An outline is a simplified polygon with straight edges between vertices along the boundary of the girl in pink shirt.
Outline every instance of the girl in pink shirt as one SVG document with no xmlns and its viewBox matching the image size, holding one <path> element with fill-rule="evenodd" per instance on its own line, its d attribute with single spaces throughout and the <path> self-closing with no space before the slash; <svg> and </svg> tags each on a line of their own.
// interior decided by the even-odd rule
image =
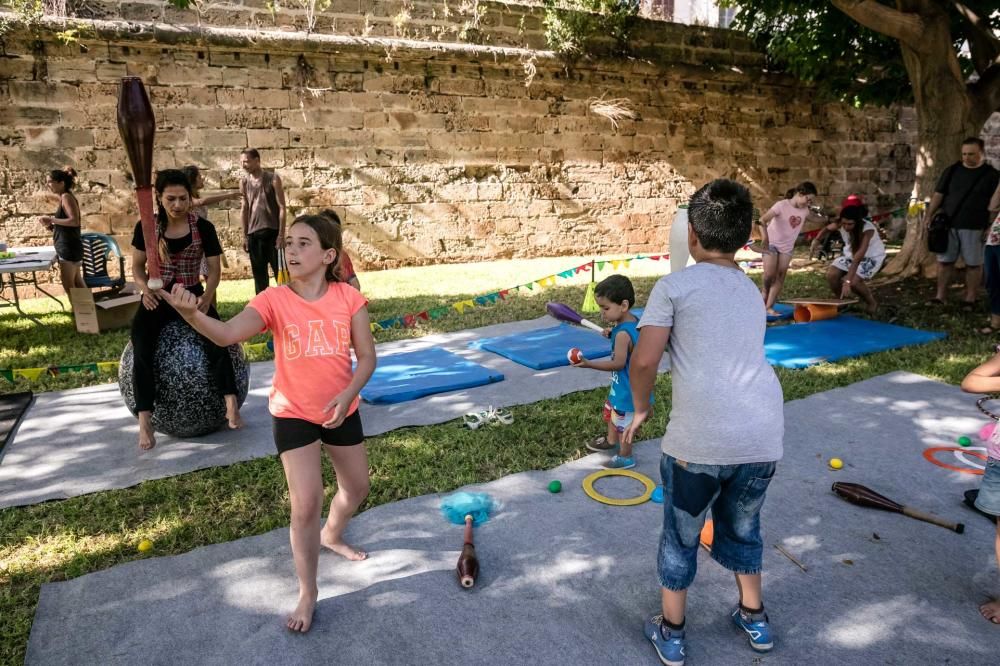
<svg viewBox="0 0 1000 666">
<path fill-rule="evenodd" d="M 990 438 L 987 449 L 987 460 L 979 491 L 975 501 L 975 508 L 981 512 L 996 518 L 1000 517 L 1000 434 L 1000 424 L 998 424 Z M 964 391 L 972 393 L 993 394 L 1000 392 L 1000 345 L 997 352 L 991 359 L 974 369 L 964 378 L 961 387 Z M 984 618 L 995 624 L 1000 624 L 1000 600 L 995 599 L 979 605 L 979 610 Z M 994 547 L 998 565 L 1000 565 L 1000 520 L 997 520 Z"/>
<path fill-rule="evenodd" d="M 375 349 L 364 296 L 340 279 L 341 229 L 322 216 L 300 216 L 294 221 L 285 238 L 285 252 L 291 284 L 269 288 L 257 295 L 240 314 L 226 322 L 211 319 L 198 310 L 196 297 L 180 287 L 163 296 L 195 329 L 216 343 L 228 345 L 243 341 L 267 328 L 274 336 L 275 372 L 269 402 L 276 446 L 285 472 L 291 500 L 290 540 L 299 586 L 299 601 L 287 620 L 289 630 L 308 632 L 318 596 L 317 577 L 318 556 L 321 545 L 351 560 L 364 560 L 367 554 L 344 543 L 342 536 L 349 520 L 367 496 L 369 488 L 369 472 L 362 425 L 358 409 L 360 391 L 372 375 L 376 364 Z M 334 466 L 338 486 L 325 525 L 319 527 L 324 495 L 320 452 L 325 449 Z M 351 348 L 358 361 L 352 373 Z"/>
<path fill-rule="evenodd" d="M 759 222 L 764 228 L 762 236 L 764 281 L 762 292 L 769 315 L 778 315 L 774 308 L 782 290 L 785 278 L 790 265 L 795 242 L 803 226 L 810 213 L 809 208 L 813 203 L 818 191 L 813 183 L 807 181 L 801 183 L 787 193 L 786 199 L 778 201 L 761 217 Z"/>
</svg>

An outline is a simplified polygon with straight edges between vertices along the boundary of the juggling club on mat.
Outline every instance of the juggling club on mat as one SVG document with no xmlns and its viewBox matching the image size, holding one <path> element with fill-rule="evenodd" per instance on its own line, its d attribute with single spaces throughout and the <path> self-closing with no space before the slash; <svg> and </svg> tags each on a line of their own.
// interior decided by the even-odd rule
<svg viewBox="0 0 1000 666">
<path fill-rule="evenodd" d="M 479 565 L 473 541 L 473 520 L 471 515 L 467 515 L 465 519 L 464 542 L 463 548 L 457 563 L 457 571 L 459 582 L 463 588 L 470 588 L 474 586 L 478 577 L 479 569 Z"/>
<path fill-rule="evenodd" d="M 456 568 L 460 585 L 466 589 L 472 588 L 476 583 L 479 571 L 479 563 L 476 555 L 473 536 L 473 527 L 486 522 L 497 505 L 489 495 L 484 493 L 471 493 L 462 491 L 453 494 L 443 499 L 441 505 L 442 515 L 453 524 L 464 524 L 464 543 Z"/>
<path fill-rule="evenodd" d="M 832 491 L 840 497 L 855 505 L 903 514 L 909 517 L 943 527 L 959 534 L 964 533 L 964 524 L 951 522 L 939 517 L 912 507 L 899 504 L 860 484 L 837 482 L 832 485 Z"/>
</svg>

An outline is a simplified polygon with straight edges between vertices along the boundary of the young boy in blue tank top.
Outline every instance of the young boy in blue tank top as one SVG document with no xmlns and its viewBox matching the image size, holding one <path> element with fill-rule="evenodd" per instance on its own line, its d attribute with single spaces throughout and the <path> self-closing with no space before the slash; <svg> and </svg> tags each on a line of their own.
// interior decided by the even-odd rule
<svg viewBox="0 0 1000 666">
<path fill-rule="evenodd" d="M 604 405 L 603 416 L 608 425 L 607 436 L 586 445 L 589 450 L 600 452 L 610 452 L 614 454 L 605 467 L 609 469 L 627 469 L 635 467 L 635 461 L 632 455 L 632 443 L 622 444 L 621 435 L 632 422 L 634 411 L 629 375 L 629 365 L 632 351 L 638 339 L 638 320 L 630 311 L 636 301 L 633 285 L 627 277 L 620 275 L 613 275 L 598 283 L 595 289 L 595 297 L 604 320 L 613 326 L 604 332 L 611 341 L 612 355 L 609 360 L 591 361 L 584 358 L 574 366 L 611 372 L 611 381 L 608 397 Z"/>
</svg>

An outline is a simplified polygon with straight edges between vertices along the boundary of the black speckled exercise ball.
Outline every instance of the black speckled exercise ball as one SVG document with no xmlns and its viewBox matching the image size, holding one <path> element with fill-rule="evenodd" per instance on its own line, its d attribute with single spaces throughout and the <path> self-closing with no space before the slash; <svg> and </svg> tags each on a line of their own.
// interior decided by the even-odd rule
<svg viewBox="0 0 1000 666">
<path fill-rule="evenodd" d="M 204 350 L 205 340 L 183 321 L 171 321 L 162 329 L 157 345 L 154 368 L 157 389 L 152 422 L 157 432 L 177 437 L 193 437 L 208 434 L 221 428 L 226 422 L 225 401 L 212 376 Z M 133 379 L 133 349 L 130 342 L 122 353 L 119 369 L 119 387 L 126 406 L 132 414 L 136 415 Z M 228 348 L 233 364 L 239 405 L 243 404 L 247 396 L 249 381 L 249 367 L 241 346 L 236 343 Z"/>
</svg>

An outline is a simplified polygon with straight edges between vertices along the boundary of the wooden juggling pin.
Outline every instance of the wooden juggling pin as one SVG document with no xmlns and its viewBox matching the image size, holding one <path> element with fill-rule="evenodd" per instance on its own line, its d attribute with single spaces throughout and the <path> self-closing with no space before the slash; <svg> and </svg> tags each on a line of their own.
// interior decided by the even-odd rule
<svg viewBox="0 0 1000 666">
<path fill-rule="evenodd" d="M 475 551 L 475 547 L 473 541 L 473 519 L 471 515 L 466 515 L 465 520 L 464 543 L 457 565 L 457 572 L 459 581 L 463 588 L 472 588 L 475 584 L 479 571 L 479 566 Z"/>
<path fill-rule="evenodd" d="M 163 288 L 161 276 L 153 201 L 152 180 L 153 150 L 156 126 L 152 107 L 141 79 L 137 77 L 124 77 L 121 81 L 117 111 L 117 121 L 119 132 L 132 168 L 144 240 L 149 288 L 154 290 Z"/>
</svg>

